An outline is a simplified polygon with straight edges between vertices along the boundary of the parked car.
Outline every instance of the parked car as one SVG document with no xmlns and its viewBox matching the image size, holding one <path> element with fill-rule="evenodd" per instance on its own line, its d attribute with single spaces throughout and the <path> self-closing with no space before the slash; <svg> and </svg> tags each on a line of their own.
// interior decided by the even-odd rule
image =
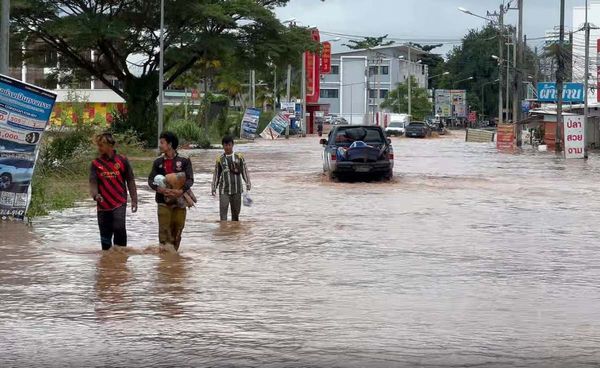
<svg viewBox="0 0 600 368">
<path fill-rule="evenodd" d="M 367 174 L 380 176 L 386 179 L 393 178 L 394 154 L 390 139 L 386 137 L 382 128 L 377 126 L 346 126 L 336 126 L 329 134 L 328 139 L 322 139 L 320 143 L 324 146 L 323 155 L 323 170 L 332 180 L 344 176 L 353 176 L 361 174 Z"/>
<path fill-rule="evenodd" d="M 387 136 L 402 136 L 405 132 L 405 123 L 401 122 L 391 122 L 385 130 Z"/>
<path fill-rule="evenodd" d="M 338 118 L 338 115 L 334 114 L 329 114 L 324 117 L 326 125 L 327 124 L 332 124 L 333 121 L 337 118 Z"/>
<path fill-rule="evenodd" d="M 33 161 L 22 159 L 0 158 L 0 190 L 6 190 L 10 189 L 15 185 L 22 185 L 27 184 L 30 182 L 33 172 Z"/>
<path fill-rule="evenodd" d="M 431 129 L 426 123 L 422 122 L 411 122 L 405 129 L 405 133 L 406 137 L 412 137 L 423 138 L 427 137 L 431 135 Z"/>
<path fill-rule="evenodd" d="M 331 123 L 333 125 L 347 125 L 348 123 L 345 118 L 341 117 L 337 117 L 333 119 Z"/>
</svg>

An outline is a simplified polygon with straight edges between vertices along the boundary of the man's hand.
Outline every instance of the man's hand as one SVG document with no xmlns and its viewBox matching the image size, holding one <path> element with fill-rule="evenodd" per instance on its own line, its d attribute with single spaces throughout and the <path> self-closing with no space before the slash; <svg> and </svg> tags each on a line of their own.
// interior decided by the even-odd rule
<svg viewBox="0 0 600 368">
<path fill-rule="evenodd" d="M 136 213 L 138 210 L 138 202 L 136 201 L 132 201 L 132 213 Z"/>
<path fill-rule="evenodd" d="M 250 191 L 251 190 L 251 186 L 252 185 L 248 184 L 246 186 L 247 191 Z"/>
<path fill-rule="evenodd" d="M 102 203 L 104 200 L 102 196 L 103 195 L 97 194 L 96 194 L 93 199 L 98 203 Z"/>
<path fill-rule="evenodd" d="M 165 189 L 164 193 L 163 193 L 164 195 L 169 197 L 173 197 L 177 198 L 182 196 L 184 192 L 182 191 L 184 190 L 170 189 Z"/>
<path fill-rule="evenodd" d="M 212 191 L 212 193 L 211 193 L 214 198 L 216 195 L 216 191 Z"/>
<path fill-rule="evenodd" d="M 167 189 L 166 188 L 158 187 L 157 187 L 156 191 L 158 192 L 156 193 L 163 194 L 163 195 L 166 194 Z"/>
</svg>

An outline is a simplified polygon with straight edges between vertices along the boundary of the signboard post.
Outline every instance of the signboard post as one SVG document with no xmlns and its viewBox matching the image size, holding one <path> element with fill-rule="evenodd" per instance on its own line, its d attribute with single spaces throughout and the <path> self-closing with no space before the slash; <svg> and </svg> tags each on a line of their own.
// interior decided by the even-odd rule
<svg viewBox="0 0 600 368">
<path fill-rule="evenodd" d="M 4 220 L 10 218 L 23 220 L 30 202 L 32 176 L 42 135 L 49 121 L 56 98 L 56 95 L 34 86 L 19 81 L 0 74 L 0 219 Z"/>
<path fill-rule="evenodd" d="M 514 125 L 510 124 L 502 124 L 497 127 L 497 150 L 513 150 L 515 147 L 514 139 L 515 137 L 514 129 Z"/>
<path fill-rule="evenodd" d="M 565 142 L 565 148 L 564 150 L 566 159 L 583 159 L 585 156 L 585 137 L 584 116 L 565 116 L 564 132 Z"/>
<path fill-rule="evenodd" d="M 241 127 L 240 135 L 242 139 L 256 139 L 256 133 L 258 129 L 259 120 L 261 111 L 255 108 L 247 108 L 242 120 Z"/>
</svg>

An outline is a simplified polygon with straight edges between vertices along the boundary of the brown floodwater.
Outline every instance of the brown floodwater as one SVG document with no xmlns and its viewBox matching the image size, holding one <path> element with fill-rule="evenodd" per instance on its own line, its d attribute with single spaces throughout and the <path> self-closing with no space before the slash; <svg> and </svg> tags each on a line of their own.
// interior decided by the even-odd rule
<svg viewBox="0 0 600 368">
<path fill-rule="evenodd" d="M 587 161 L 564 161 L 549 154 L 501 154 L 487 144 L 465 144 L 461 139 L 395 140 L 396 176 L 392 182 L 329 183 L 321 174 L 322 167 L 317 137 L 242 145 L 237 148 L 247 156 L 253 181 L 254 207 L 243 208 L 241 224 L 218 223 L 218 201 L 210 196 L 210 179 L 216 151 L 194 153 L 198 207 L 189 211 L 180 256 L 158 253 L 156 206 L 142 179 L 141 210 L 128 218 L 129 246 L 127 252 L 101 253 L 94 208 L 89 200 L 72 209 L 36 220 L 32 227 L 0 222 L 0 367 L 332 367 L 473 366 L 550 367 L 598 366 L 600 362 L 600 252 L 598 247 L 600 216 L 600 158 L 594 155 Z"/>
</svg>

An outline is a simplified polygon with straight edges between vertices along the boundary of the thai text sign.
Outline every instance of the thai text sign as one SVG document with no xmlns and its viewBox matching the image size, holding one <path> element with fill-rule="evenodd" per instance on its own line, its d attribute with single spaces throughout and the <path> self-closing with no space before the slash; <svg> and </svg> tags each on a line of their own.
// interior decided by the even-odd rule
<svg viewBox="0 0 600 368">
<path fill-rule="evenodd" d="M 584 116 L 564 116 L 564 130 L 565 148 L 564 150 L 566 159 L 580 159 L 584 158 L 585 148 L 585 137 Z"/>
<path fill-rule="evenodd" d="M 514 126 L 510 124 L 502 124 L 497 127 L 497 139 L 496 137 L 497 145 L 497 149 L 502 150 L 511 150 L 515 148 L 514 141 L 515 134 L 514 131 Z"/>
<path fill-rule="evenodd" d="M 323 42 L 322 45 L 321 67 L 321 72 L 324 74 L 329 74 L 331 71 L 331 56 L 332 46 L 330 42 Z"/>
<path fill-rule="evenodd" d="M 568 103 L 583 103 L 585 98 L 584 89 L 584 85 L 581 83 L 565 83 L 563 90 L 563 102 Z M 552 82 L 543 82 L 538 84 L 538 101 L 541 102 L 552 103 L 556 103 L 558 99 L 556 83 Z"/>
</svg>

